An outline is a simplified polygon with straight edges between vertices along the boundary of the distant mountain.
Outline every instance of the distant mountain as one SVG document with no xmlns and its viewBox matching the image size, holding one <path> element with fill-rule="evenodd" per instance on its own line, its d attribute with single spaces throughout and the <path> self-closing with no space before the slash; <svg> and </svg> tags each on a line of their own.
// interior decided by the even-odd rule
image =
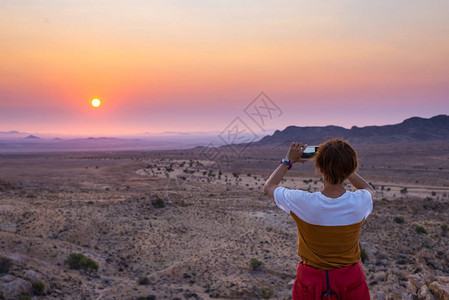
<svg viewBox="0 0 449 300">
<path fill-rule="evenodd" d="M 428 119 L 417 117 L 413 117 L 405 120 L 399 124 L 380 126 L 372 126 L 360 127 L 354 126 L 350 129 L 337 126 L 309 127 L 288 126 L 282 131 L 277 130 L 271 135 L 266 136 L 257 142 L 252 143 L 252 145 L 288 145 L 293 141 L 299 141 L 310 145 L 314 144 L 318 144 L 329 138 L 336 137 L 343 138 L 349 142 L 361 144 L 378 143 L 406 142 L 429 141 L 449 141 L 449 115 L 439 115 Z"/>
<path fill-rule="evenodd" d="M 31 133 L 21 132 L 20 132 L 16 130 L 12 130 L 8 131 L 0 131 L 0 139 L 6 139 L 23 138 L 30 134 Z"/>
<path fill-rule="evenodd" d="M 117 139 L 119 138 L 111 137 L 89 137 L 85 139 L 90 140 L 110 140 Z"/>
<path fill-rule="evenodd" d="M 165 131 L 161 132 L 144 132 L 144 135 L 149 136 L 188 136 L 186 137 L 193 136 L 208 136 L 217 135 L 221 132 L 217 131 L 194 131 L 190 132 L 178 131 Z"/>
<path fill-rule="evenodd" d="M 40 138 L 30 135 L 25 138 L 24 137 L 12 139 L 11 138 L 5 139 L 0 139 L 0 153 L 34 152 L 53 151 L 85 151 L 136 150 L 158 150 L 185 149 L 194 147 L 198 145 L 205 145 L 211 142 L 211 137 L 191 137 L 187 138 L 173 137 L 148 137 L 144 139 L 132 138 L 131 139 L 108 137 L 97 137 L 63 139 L 57 138 L 50 139 L 44 137 Z"/>
</svg>

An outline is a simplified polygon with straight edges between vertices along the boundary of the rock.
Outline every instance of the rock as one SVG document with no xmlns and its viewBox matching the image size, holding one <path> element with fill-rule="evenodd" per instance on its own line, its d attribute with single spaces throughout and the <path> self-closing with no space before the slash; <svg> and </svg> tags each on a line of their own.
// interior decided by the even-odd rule
<svg viewBox="0 0 449 300">
<path fill-rule="evenodd" d="M 443 284 L 449 284 L 449 276 L 437 276 L 436 278 L 438 282 L 442 283 Z"/>
<path fill-rule="evenodd" d="M 388 266 L 389 264 L 389 263 L 388 259 L 383 259 L 379 260 L 379 263 L 384 266 Z"/>
<path fill-rule="evenodd" d="M 14 280 L 15 278 L 16 280 L 16 277 L 9 274 L 7 274 L 0 278 L 0 281 L 6 282 L 10 282 Z"/>
<path fill-rule="evenodd" d="M 394 272 L 390 270 L 389 272 L 388 270 L 388 279 L 387 279 L 389 283 L 396 286 L 397 285 L 398 285 L 399 280 L 398 275 L 394 273 Z"/>
<path fill-rule="evenodd" d="M 386 298 L 385 293 L 382 291 L 377 291 L 374 298 L 376 300 L 385 300 Z"/>
<path fill-rule="evenodd" d="M 404 253 L 400 253 L 396 260 L 398 265 L 403 265 L 407 264 L 409 260 L 409 256 L 408 255 Z"/>
<path fill-rule="evenodd" d="M 191 298 L 196 299 L 200 299 L 198 295 L 196 293 L 192 293 L 188 292 L 186 293 L 183 294 L 183 295 L 185 299 L 189 299 Z"/>
<path fill-rule="evenodd" d="M 1 282 L 0 285 L 0 295 L 4 297 L 6 299 L 10 299 L 11 295 L 13 297 L 21 294 L 22 293 L 30 293 L 31 295 L 32 289 L 32 284 L 28 281 L 25 280 L 21 278 L 15 278 L 14 280 L 7 282 Z"/>
<path fill-rule="evenodd" d="M 435 281 L 429 284 L 429 288 L 430 290 L 437 299 L 445 300 L 449 300 L 449 283 L 443 283 Z"/>
<path fill-rule="evenodd" d="M 416 293 L 418 289 L 422 287 L 425 283 L 422 274 L 413 274 L 408 276 L 408 280 L 406 285 L 407 289 L 408 292 L 412 293 Z"/>
<path fill-rule="evenodd" d="M 424 285 L 419 289 L 418 294 L 418 299 L 421 300 L 434 300 L 435 298 L 432 294 L 427 286 L 428 285 Z"/>
<path fill-rule="evenodd" d="M 417 296 L 414 293 L 410 294 L 406 292 L 402 292 L 402 294 L 401 299 L 404 300 L 415 300 Z"/>
<path fill-rule="evenodd" d="M 384 272 L 376 272 L 373 277 L 373 280 L 379 282 L 386 281 L 387 278 L 387 274 Z"/>
<path fill-rule="evenodd" d="M 291 299 L 292 295 L 292 290 L 290 289 L 286 290 L 284 290 L 277 292 L 276 297 L 276 299 Z"/>
<path fill-rule="evenodd" d="M 26 270 L 24 273 L 23 277 L 27 279 L 32 282 L 39 281 L 45 281 L 45 280 L 41 274 L 33 270 Z"/>
<path fill-rule="evenodd" d="M 392 290 L 389 296 L 389 299 L 404 299 L 402 298 L 403 292 L 402 294 L 402 289 L 397 286 L 393 286 L 392 289 Z"/>
<path fill-rule="evenodd" d="M 427 265 L 434 269 L 438 269 L 439 265 L 439 263 L 435 260 L 428 260 L 427 263 Z"/>
<path fill-rule="evenodd" d="M 404 253 L 400 253 L 399 256 L 400 258 L 408 260 L 407 259 L 410 257 L 408 255 Z"/>
<path fill-rule="evenodd" d="M 407 291 L 411 293 L 415 293 L 417 291 L 417 287 L 416 282 L 410 279 L 409 279 L 406 284 Z"/>
</svg>

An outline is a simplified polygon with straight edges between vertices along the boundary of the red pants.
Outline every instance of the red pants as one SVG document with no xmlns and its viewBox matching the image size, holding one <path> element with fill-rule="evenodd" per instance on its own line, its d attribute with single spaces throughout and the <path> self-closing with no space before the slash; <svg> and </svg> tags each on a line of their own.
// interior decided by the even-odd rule
<svg viewBox="0 0 449 300">
<path fill-rule="evenodd" d="M 304 299 L 320 299 L 331 300 L 339 299 L 341 300 L 346 299 L 369 300 L 370 298 L 368 287 L 366 283 L 365 275 L 360 262 L 350 266 L 342 267 L 327 271 L 323 270 L 319 270 L 305 265 L 300 262 L 297 268 L 297 273 L 292 292 L 293 300 Z"/>
</svg>

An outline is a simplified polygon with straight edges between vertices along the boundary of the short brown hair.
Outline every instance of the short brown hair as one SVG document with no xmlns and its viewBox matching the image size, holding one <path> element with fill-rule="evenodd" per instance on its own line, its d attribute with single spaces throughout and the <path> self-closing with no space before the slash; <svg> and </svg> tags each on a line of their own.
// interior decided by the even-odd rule
<svg viewBox="0 0 449 300">
<path fill-rule="evenodd" d="M 345 141 L 341 139 L 334 138 L 325 142 L 319 146 L 319 148 L 314 158 L 316 170 L 320 169 L 322 170 L 324 179 L 331 184 L 341 184 L 350 175 L 358 169 L 358 163 L 356 151 Z"/>
</svg>

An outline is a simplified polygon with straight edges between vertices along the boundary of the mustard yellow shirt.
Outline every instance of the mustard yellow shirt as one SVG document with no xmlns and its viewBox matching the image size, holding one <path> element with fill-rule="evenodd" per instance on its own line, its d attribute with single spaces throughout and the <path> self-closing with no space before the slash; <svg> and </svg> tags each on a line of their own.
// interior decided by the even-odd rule
<svg viewBox="0 0 449 300">
<path fill-rule="evenodd" d="M 361 226 L 372 210 L 373 204 L 371 194 L 366 190 L 358 190 L 354 192 L 347 191 L 341 196 L 337 198 L 326 197 L 321 192 L 311 193 L 306 191 L 289 189 L 282 187 L 277 187 L 274 192 L 274 196 L 277 206 L 292 216 L 297 226 L 298 234 L 298 253 L 304 264 L 320 269 L 327 270 L 354 264 L 360 260 L 359 235 Z"/>
</svg>

